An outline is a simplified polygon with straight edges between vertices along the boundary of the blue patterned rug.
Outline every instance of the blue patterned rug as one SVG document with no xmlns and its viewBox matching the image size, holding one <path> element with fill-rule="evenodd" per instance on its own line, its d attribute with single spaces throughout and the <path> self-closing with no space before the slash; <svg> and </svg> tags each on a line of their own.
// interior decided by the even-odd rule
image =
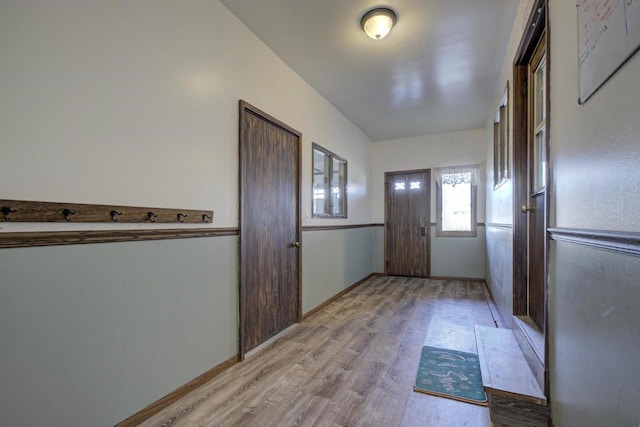
<svg viewBox="0 0 640 427">
<path fill-rule="evenodd" d="M 424 346 L 419 366 L 414 390 L 420 392 L 453 399 L 469 403 L 487 406 L 487 397 L 482 385 L 482 380 L 478 358 L 476 354 L 432 347 Z"/>
</svg>

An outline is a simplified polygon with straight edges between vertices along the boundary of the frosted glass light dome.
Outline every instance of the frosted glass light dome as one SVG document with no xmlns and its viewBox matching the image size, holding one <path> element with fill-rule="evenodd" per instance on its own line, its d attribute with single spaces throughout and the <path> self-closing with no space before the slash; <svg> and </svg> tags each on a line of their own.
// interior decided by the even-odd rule
<svg viewBox="0 0 640 427">
<path fill-rule="evenodd" d="M 384 38 L 388 34 L 395 23 L 396 23 L 397 17 L 396 13 L 392 10 L 388 8 L 375 8 L 365 13 L 361 20 L 361 25 L 366 34 L 372 39 L 377 40 Z"/>
</svg>

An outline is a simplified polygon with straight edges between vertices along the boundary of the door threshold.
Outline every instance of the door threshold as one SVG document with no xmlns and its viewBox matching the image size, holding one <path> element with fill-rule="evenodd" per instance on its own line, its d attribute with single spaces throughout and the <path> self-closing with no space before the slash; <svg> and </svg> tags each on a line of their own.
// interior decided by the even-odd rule
<svg viewBox="0 0 640 427">
<path fill-rule="evenodd" d="M 547 389 L 546 381 L 545 350 L 545 335 L 533 322 L 528 316 L 516 316 L 513 316 L 513 329 L 521 349 L 539 385 L 546 393 Z"/>
<path fill-rule="evenodd" d="M 545 340 L 544 333 L 535 325 L 530 317 L 526 316 L 514 316 L 515 325 L 520 329 L 531 346 L 540 363 L 544 364 L 544 352 Z"/>
</svg>

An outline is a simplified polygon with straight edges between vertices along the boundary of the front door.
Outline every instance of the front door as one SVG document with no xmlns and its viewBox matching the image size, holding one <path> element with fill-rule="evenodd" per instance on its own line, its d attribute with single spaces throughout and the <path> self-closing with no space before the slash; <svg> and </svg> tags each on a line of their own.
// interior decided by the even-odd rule
<svg viewBox="0 0 640 427">
<path fill-rule="evenodd" d="M 240 358 L 244 358 L 246 353 L 293 324 L 299 322 L 301 317 L 300 260 L 300 207 L 299 203 L 300 175 L 300 133 L 248 104 L 240 100 L 240 136 L 239 140 L 240 178 Z"/>
<path fill-rule="evenodd" d="M 386 274 L 391 275 L 423 277 L 430 276 L 429 247 L 430 219 L 430 191 L 431 185 L 430 170 L 390 172 L 385 173 L 385 238 Z"/>
</svg>

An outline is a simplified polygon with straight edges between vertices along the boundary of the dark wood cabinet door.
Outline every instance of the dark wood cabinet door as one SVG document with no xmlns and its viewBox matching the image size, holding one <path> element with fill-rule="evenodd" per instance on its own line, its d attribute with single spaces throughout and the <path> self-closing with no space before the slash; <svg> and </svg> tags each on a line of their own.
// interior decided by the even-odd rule
<svg viewBox="0 0 640 427">
<path fill-rule="evenodd" d="M 299 201 L 300 133 L 242 101 L 240 107 L 240 312 L 240 354 L 242 358 L 246 353 L 293 324 L 300 321 L 300 244 Z"/>
<path fill-rule="evenodd" d="M 430 203 L 430 195 L 431 183 L 429 170 L 405 172 L 386 172 L 385 177 L 385 236 L 386 274 L 403 276 L 426 277 L 430 276 L 429 259 Z"/>
</svg>

